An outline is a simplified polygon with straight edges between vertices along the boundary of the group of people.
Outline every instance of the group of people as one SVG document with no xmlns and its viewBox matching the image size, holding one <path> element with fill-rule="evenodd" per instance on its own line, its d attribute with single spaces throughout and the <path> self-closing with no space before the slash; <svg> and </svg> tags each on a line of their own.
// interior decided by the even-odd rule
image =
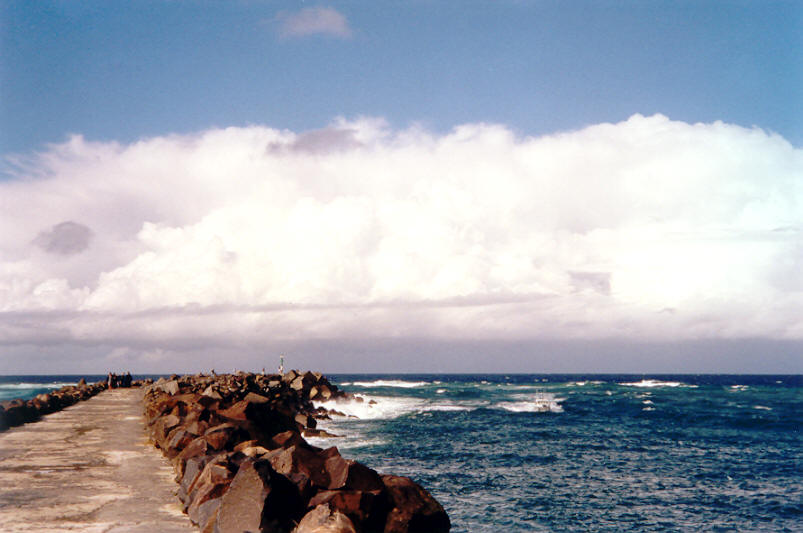
<svg viewBox="0 0 803 533">
<path fill-rule="evenodd" d="M 122 375 L 118 375 L 110 372 L 108 375 L 108 389 L 117 388 L 126 388 L 131 387 L 132 381 L 132 377 L 130 372 L 126 372 L 126 373 Z"/>
</svg>

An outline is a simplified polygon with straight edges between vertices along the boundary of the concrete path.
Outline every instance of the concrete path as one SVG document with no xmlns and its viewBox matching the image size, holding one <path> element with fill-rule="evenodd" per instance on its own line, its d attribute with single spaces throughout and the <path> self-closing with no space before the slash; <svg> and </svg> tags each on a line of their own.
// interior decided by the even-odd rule
<svg viewBox="0 0 803 533">
<path fill-rule="evenodd" d="M 194 532 L 198 530 L 181 511 L 180 502 L 175 495 L 177 487 L 171 465 L 145 438 L 140 389 L 116 389 L 103 392 L 93 398 L 47 416 L 40 421 L 0 433 L 0 529 L 3 533 L 78 531 L 90 533 L 151 533 Z"/>
</svg>

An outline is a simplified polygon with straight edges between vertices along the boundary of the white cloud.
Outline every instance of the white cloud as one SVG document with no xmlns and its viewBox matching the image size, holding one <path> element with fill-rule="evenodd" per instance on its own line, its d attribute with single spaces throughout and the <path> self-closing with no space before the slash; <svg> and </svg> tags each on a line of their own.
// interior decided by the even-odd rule
<svg viewBox="0 0 803 533">
<path fill-rule="evenodd" d="M 778 136 L 726 124 L 692 124 L 636 115 L 624 122 L 538 138 L 518 138 L 501 125 L 470 124 L 441 136 L 417 129 L 394 131 L 378 120 L 339 121 L 320 132 L 295 133 L 259 127 L 212 130 L 193 135 L 159 137 L 130 144 L 94 143 L 77 136 L 35 158 L 21 175 L 0 185 L 0 344 L 77 342 L 89 345 L 150 346 L 149 353 L 161 354 L 188 343 L 253 343 L 281 339 L 390 337 L 448 339 L 624 338 L 642 340 L 758 337 L 803 340 L 803 290 L 799 275 L 803 237 L 803 153 Z M 92 235 L 91 247 L 82 240 L 58 256 L 43 250 L 37 236 L 54 234 L 63 221 L 80 221 L 81 235 Z"/>
<path fill-rule="evenodd" d="M 283 37 L 303 37 L 313 35 L 324 35 L 339 38 L 350 38 L 353 34 L 345 16 L 332 7 L 317 7 L 305 8 L 295 12 L 282 12 L 277 15 L 276 19 L 279 24 L 279 34 Z"/>
</svg>

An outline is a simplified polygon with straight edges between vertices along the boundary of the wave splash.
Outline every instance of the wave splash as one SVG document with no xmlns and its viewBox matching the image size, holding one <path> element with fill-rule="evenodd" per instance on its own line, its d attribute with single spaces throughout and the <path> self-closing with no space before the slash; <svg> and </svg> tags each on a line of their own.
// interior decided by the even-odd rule
<svg viewBox="0 0 803 533">
<path fill-rule="evenodd" d="M 404 388 L 413 388 L 422 387 L 430 384 L 429 382 L 423 381 L 418 381 L 412 382 L 400 380 L 375 380 L 377 381 L 365 382 L 344 383 L 343 386 L 354 386 L 366 388 L 381 387 Z"/>
<path fill-rule="evenodd" d="M 643 388 L 666 387 L 672 387 L 697 388 L 697 385 L 692 385 L 674 381 L 664 381 L 652 379 L 644 379 L 638 382 L 627 382 L 619 383 L 619 385 Z"/>
</svg>

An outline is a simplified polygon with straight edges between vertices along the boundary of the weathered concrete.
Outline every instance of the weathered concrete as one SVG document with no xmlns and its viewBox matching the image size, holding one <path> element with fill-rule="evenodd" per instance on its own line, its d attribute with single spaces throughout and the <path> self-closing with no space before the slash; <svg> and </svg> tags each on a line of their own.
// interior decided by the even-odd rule
<svg viewBox="0 0 803 533">
<path fill-rule="evenodd" d="M 82 531 L 88 533 L 165 533 L 198 531 L 181 511 L 171 465 L 146 439 L 142 414 L 141 391 L 137 389 L 114 389 L 61 411 L 44 417 L 41 421 L 12 429 L 0 434 L 0 532 L 28 532 Z"/>
</svg>

